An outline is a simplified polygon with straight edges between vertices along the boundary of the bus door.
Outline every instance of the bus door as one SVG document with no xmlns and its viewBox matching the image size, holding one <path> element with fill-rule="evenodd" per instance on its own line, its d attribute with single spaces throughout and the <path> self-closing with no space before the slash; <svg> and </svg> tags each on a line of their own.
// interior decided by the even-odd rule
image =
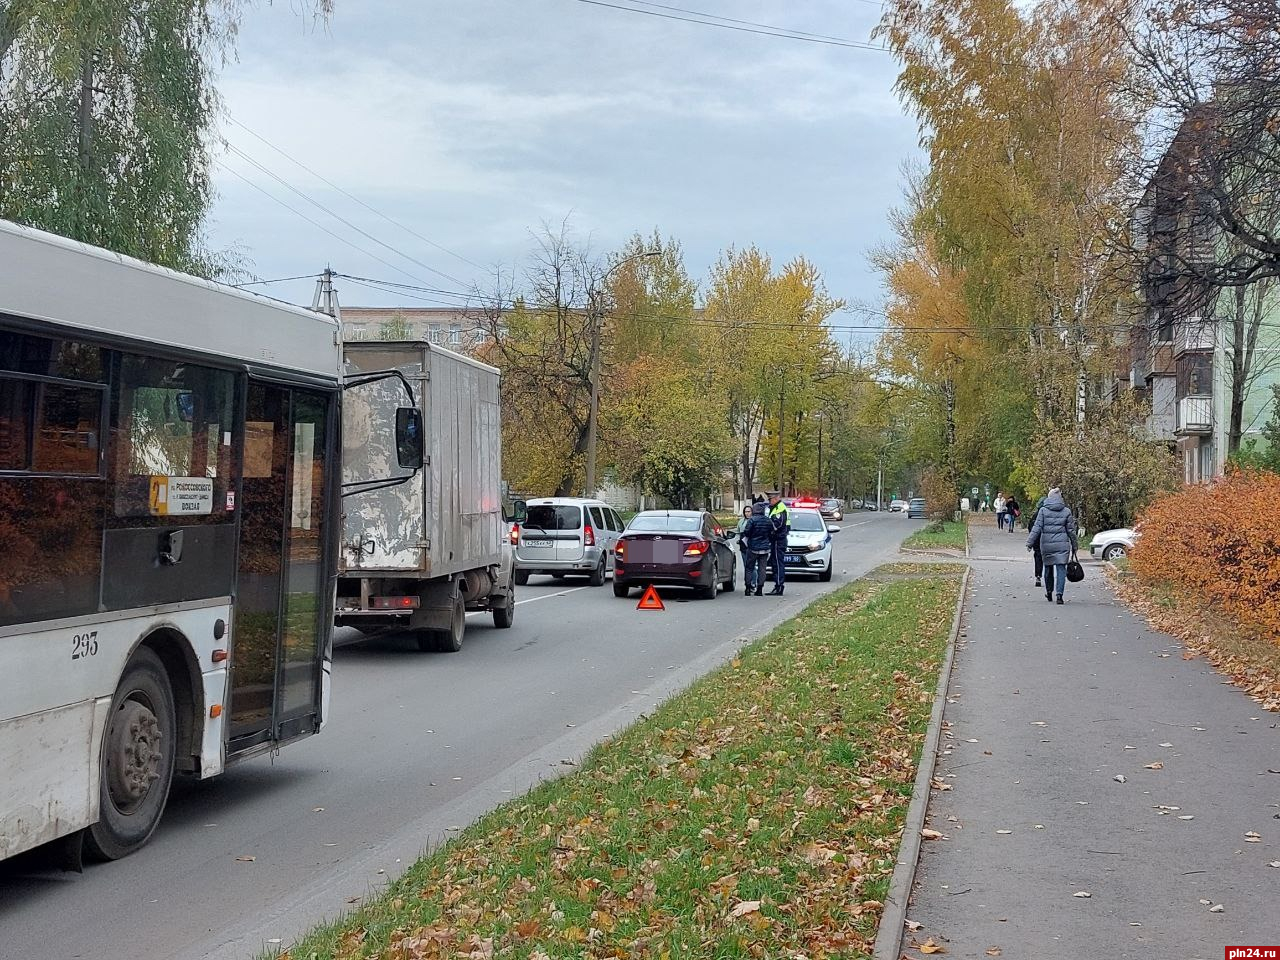
<svg viewBox="0 0 1280 960">
<path fill-rule="evenodd" d="M 330 396 L 316 391 L 250 380 L 247 393 L 242 472 L 239 556 L 234 630 L 232 640 L 229 751 L 236 752 L 262 742 L 283 740 L 319 729 L 321 659 L 332 613 L 328 608 L 328 583 L 325 573 L 329 463 Z"/>
</svg>

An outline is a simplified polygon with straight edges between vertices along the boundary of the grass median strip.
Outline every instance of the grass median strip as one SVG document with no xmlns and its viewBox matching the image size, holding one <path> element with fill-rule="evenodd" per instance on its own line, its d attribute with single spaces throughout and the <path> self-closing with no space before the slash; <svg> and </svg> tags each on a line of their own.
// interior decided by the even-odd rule
<svg viewBox="0 0 1280 960">
<path fill-rule="evenodd" d="M 962 522 L 948 521 L 935 521 L 904 540 L 903 547 L 909 549 L 952 549 L 964 552 L 966 544 L 966 524 Z"/>
<path fill-rule="evenodd" d="M 595 749 L 577 773 L 539 786 L 478 820 L 458 838 L 416 863 L 377 900 L 304 938 L 286 954 L 292 960 L 471 958 L 507 957 L 534 960 L 617 957 L 690 958 L 869 956 L 895 856 L 964 568 L 934 564 L 890 578 L 857 582 L 823 598 L 644 719 Z"/>
</svg>

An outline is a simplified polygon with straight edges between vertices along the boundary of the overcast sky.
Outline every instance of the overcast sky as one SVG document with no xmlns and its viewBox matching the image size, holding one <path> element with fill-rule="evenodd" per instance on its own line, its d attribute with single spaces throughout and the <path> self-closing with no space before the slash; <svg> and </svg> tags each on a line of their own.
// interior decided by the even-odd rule
<svg viewBox="0 0 1280 960">
<path fill-rule="evenodd" d="M 573 0 L 339 0 L 332 21 L 319 27 L 298 11 L 304 0 L 280 0 L 245 12 L 237 59 L 222 71 L 226 140 L 274 174 L 387 246 L 361 235 L 309 203 L 233 152 L 221 153 L 209 239 L 215 249 L 237 248 L 260 279 L 315 273 L 327 263 L 342 273 L 448 289 L 468 289 L 496 265 L 518 263 L 528 254 L 533 230 L 569 217 L 574 231 L 603 254 L 634 233 L 657 229 L 682 241 L 690 271 L 704 288 L 707 270 L 725 246 L 757 244 L 779 264 L 802 253 L 821 269 L 834 296 L 876 302 L 880 286 L 866 253 L 886 237 L 886 212 L 901 197 L 901 162 L 916 152 L 917 129 L 892 92 L 895 64 L 886 53 L 766 37 L 630 13 Z M 881 10 L 873 0 L 668 0 L 674 6 L 825 35 L 866 40 Z M 420 236 L 402 231 L 328 186 L 249 133 L 245 127 Z M 339 291 L 344 304 L 392 304 L 398 299 L 347 282 Z M 254 288 L 289 300 L 310 300 L 313 284 L 302 282 Z M 267 197 L 238 174 L 368 252 L 353 249 Z"/>
</svg>

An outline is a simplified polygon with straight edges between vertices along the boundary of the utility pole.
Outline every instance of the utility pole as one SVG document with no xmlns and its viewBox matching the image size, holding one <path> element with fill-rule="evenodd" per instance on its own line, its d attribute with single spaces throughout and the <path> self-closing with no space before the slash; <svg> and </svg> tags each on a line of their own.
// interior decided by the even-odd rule
<svg viewBox="0 0 1280 960">
<path fill-rule="evenodd" d="M 877 480 L 877 513 L 882 509 L 882 484 L 883 466 L 885 451 L 882 450 L 878 461 Z"/>
<path fill-rule="evenodd" d="M 341 312 L 337 296 L 338 292 L 333 283 L 334 273 L 328 265 L 317 280 L 316 290 L 313 297 L 312 310 L 327 314 L 335 319 L 341 324 Z"/>
<path fill-rule="evenodd" d="M 593 313 L 589 363 L 590 371 L 590 404 L 588 426 L 588 443 L 586 473 L 586 489 L 584 493 L 585 497 L 594 497 L 596 489 L 597 443 L 599 397 L 601 324 L 603 319 L 602 312 L 596 310 L 593 297 L 592 309 Z"/>
<path fill-rule="evenodd" d="M 781 377 L 780 387 L 777 453 L 777 488 L 780 494 L 785 494 L 784 467 L 785 401 L 785 391 L 786 375 L 784 370 Z"/>
</svg>

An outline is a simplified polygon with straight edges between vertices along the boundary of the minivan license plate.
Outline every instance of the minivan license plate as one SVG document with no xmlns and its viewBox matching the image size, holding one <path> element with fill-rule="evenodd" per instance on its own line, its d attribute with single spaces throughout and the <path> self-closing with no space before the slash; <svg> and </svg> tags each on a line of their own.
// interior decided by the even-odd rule
<svg viewBox="0 0 1280 960">
<path fill-rule="evenodd" d="M 522 541 L 524 546 L 536 548 L 550 548 L 553 544 L 551 540 L 539 539 L 525 539 Z"/>
</svg>

